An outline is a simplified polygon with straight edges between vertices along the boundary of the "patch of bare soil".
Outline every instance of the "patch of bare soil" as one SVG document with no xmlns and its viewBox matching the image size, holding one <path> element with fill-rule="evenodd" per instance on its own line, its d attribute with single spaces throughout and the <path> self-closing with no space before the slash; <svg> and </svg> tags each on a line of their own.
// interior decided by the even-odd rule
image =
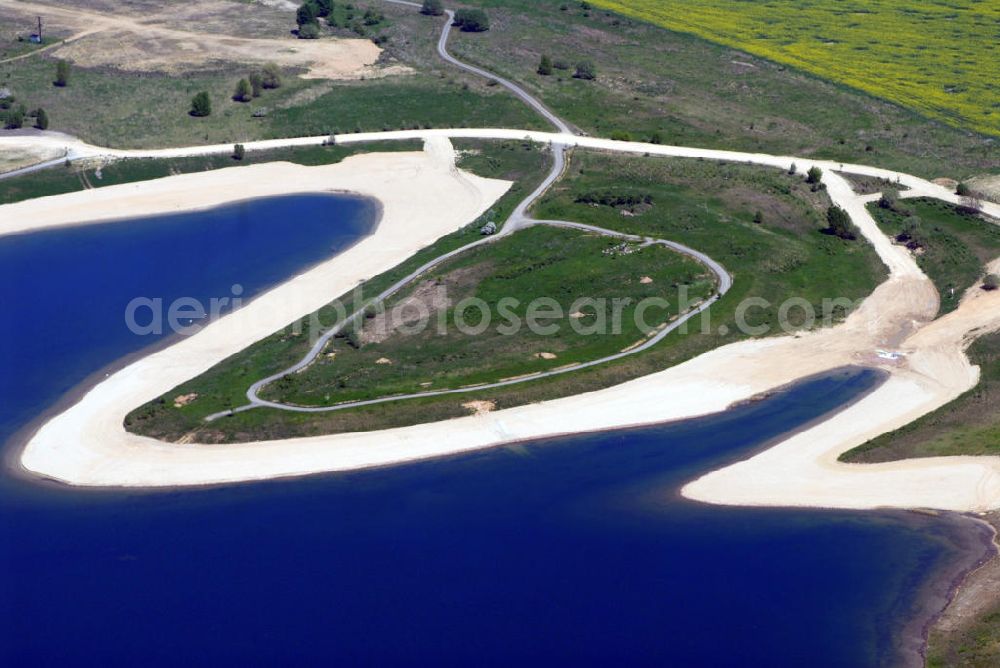
<svg viewBox="0 0 1000 668">
<path fill-rule="evenodd" d="M 373 316 L 366 321 L 360 333 L 359 338 L 362 345 L 384 342 L 395 333 L 417 325 L 441 310 L 448 308 L 457 296 L 456 290 L 471 283 L 476 283 L 489 272 L 490 267 L 489 262 L 469 267 L 459 268 L 439 278 L 426 280 L 419 283 L 409 296 Z"/>
<path fill-rule="evenodd" d="M 467 409 L 475 415 L 483 415 L 491 412 L 495 410 L 496 406 L 495 402 L 487 400 L 474 400 L 462 404 L 462 407 Z"/>
<path fill-rule="evenodd" d="M 974 192 L 978 194 L 984 199 L 1000 203 L 1000 175 L 981 175 L 968 180 L 967 183 Z"/>
<path fill-rule="evenodd" d="M 66 59 L 81 67 L 112 68 L 127 71 L 157 72 L 175 75 L 198 70 L 217 69 L 224 63 L 255 64 L 274 62 L 283 67 L 305 69 L 305 78 L 357 79 L 407 71 L 399 66 L 383 67 L 377 65 L 382 50 L 368 39 L 335 39 L 299 40 L 289 33 L 294 24 L 293 17 L 266 7 L 249 8 L 244 4 L 218 0 L 195 3 L 174 3 L 137 8 L 124 7 L 109 11 L 99 3 L 93 8 L 0 0 L 0 7 L 23 14 L 25 20 L 39 14 L 48 26 L 75 34 L 77 39 L 51 52 L 57 57 Z"/>
<path fill-rule="evenodd" d="M 5 146 L 4 150 L 0 153 L 0 173 L 4 173 L 50 160 L 60 157 L 64 153 L 54 147 L 46 146 L 30 145 L 26 144 L 23 148 L 19 146 L 9 147 Z"/>
</svg>

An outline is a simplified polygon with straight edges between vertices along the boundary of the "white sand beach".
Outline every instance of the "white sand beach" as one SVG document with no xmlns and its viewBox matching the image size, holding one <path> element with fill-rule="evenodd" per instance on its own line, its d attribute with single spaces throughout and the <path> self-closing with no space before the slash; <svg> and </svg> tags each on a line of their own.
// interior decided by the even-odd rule
<svg viewBox="0 0 1000 668">
<path fill-rule="evenodd" d="M 846 181 L 830 172 L 825 177 L 832 199 L 846 209 L 890 269 L 891 275 L 843 325 L 811 333 L 743 342 L 717 349 L 676 367 L 597 392 L 431 424 L 381 431 L 230 445 L 174 445 L 127 433 L 121 425 L 126 414 L 319 306 L 359 281 L 394 265 L 443 234 L 472 220 L 509 186 L 455 171 L 450 146 L 440 132 L 427 132 L 429 154 L 362 155 L 331 167 L 304 168 L 288 165 L 262 165 L 84 192 L 0 207 L 0 220 L 11 221 L 10 210 L 53 225 L 172 211 L 178 206 L 210 206 L 237 198 L 325 189 L 359 192 L 381 200 L 386 212 L 378 232 L 350 251 L 281 286 L 172 347 L 139 360 L 106 379 L 32 436 L 21 458 L 25 469 L 74 485 L 149 487 L 222 483 L 348 470 L 452 454 L 509 442 L 586 431 L 655 423 L 713 413 L 804 377 L 852 363 L 885 368 L 892 376 L 883 386 L 847 410 L 742 463 L 709 474 L 685 486 L 684 495 L 707 502 L 758 505 L 799 505 L 852 508 L 927 507 L 966 511 L 1000 507 L 1000 458 L 949 458 L 874 465 L 836 464 L 838 454 L 943 404 L 974 385 L 979 374 L 962 353 L 971 335 L 1000 327 L 1000 294 L 974 291 L 955 313 L 932 323 L 938 304 L 936 291 L 904 248 L 892 244 L 880 231 Z M 747 162 L 787 164 L 788 158 L 732 154 Z M 889 362 L 876 356 L 879 348 L 906 353 L 900 361 Z M 687 154 L 702 150 L 662 147 Z"/>
</svg>

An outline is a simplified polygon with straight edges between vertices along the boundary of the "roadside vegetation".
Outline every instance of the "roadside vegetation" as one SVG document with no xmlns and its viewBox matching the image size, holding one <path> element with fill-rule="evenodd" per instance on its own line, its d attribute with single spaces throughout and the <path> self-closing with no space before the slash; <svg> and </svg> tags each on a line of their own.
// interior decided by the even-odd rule
<svg viewBox="0 0 1000 668">
<path fill-rule="evenodd" d="M 155 158 L 125 159 L 107 163 L 77 162 L 67 166 L 56 167 L 0 181 L 0 205 L 34 198 L 114 185 L 142 181 L 179 174 L 278 161 L 286 161 L 309 166 L 337 163 L 351 155 L 360 153 L 422 150 L 420 141 L 389 142 L 374 142 L 344 146 L 335 145 L 278 149 L 265 151 L 241 152 L 234 146 L 233 156 L 222 155 L 161 159 Z"/>
<path fill-rule="evenodd" d="M 453 35 L 452 50 L 460 57 L 523 84 L 563 118 L 592 135 L 664 143 L 786 155 L 798 155 L 881 166 L 931 178 L 950 176 L 960 181 L 977 173 L 1000 172 L 1000 156 L 994 138 L 959 130 L 910 110 L 845 86 L 736 49 L 663 28 L 573 1 L 551 0 L 483 0 L 493 22 L 489 33 Z M 733 16 L 767 6 L 756 3 L 738 3 L 729 11 Z M 574 77 L 581 62 L 592 64 L 595 79 Z M 990 83 L 990 76 L 981 59 L 977 65 L 976 81 Z M 538 74 L 542 55 L 552 60 L 552 75 Z M 946 34 L 953 24 L 944 20 L 934 24 L 935 34 Z M 811 40 L 815 31 L 804 28 L 794 19 L 803 40 Z M 679 21 L 686 17 L 688 5 L 669 13 Z M 883 48 L 885 34 L 871 50 Z M 993 45 L 993 38 L 982 38 L 980 44 Z M 784 10 L 789 16 L 798 17 L 795 9 Z M 768 30 L 784 30 L 777 23 Z"/>
<path fill-rule="evenodd" d="M 718 346 L 743 338 L 735 323 L 735 306 L 746 296 L 761 296 L 773 304 L 747 313 L 748 324 L 777 326 L 777 307 L 786 297 L 799 296 L 821 308 L 823 299 L 832 296 L 860 299 L 884 279 L 885 269 L 867 244 L 848 241 L 823 233 L 830 204 L 825 192 L 808 187 L 802 175 L 788 175 L 785 171 L 691 160 L 611 156 L 577 151 L 566 176 L 537 207 L 536 217 L 588 223 L 611 229 L 675 240 L 699 249 L 722 263 L 734 276 L 735 286 L 712 310 L 710 324 L 695 317 L 687 334 L 675 333 L 650 350 L 609 364 L 507 388 L 308 415 L 260 408 L 206 424 L 203 416 L 245 403 L 245 391 L 252 382 L 296 362 L 308 348 L 311 324 L 275 334 L 132 413 L 126 422 L 129 430 L 174 441 L 192 433 L 195 441 L 224 442 L 371 429 L 433 421 L 469 414 L 468 401 L 490 402 L 499 409 L 605 387 L 660 370 Z M 544 174 L 545 153 L 518 143 L 465 142 L 462 166 L 487 176 L 510 177 L 520 171 L 524 176 L 517 192 L 506 195 L 495 210 L 456 234 L 449 235 L 397 268 L 371 281 L 363 293 L 371 296 L 431 258 L 480 237 L 480 227 L 490 220 L 504 220 L 507 213 Z M 404 372 L 404 347 L 392 348 L 388 340 L 379 344 L 377 360 L 385 357 L 394 364 L 367 364 L 374 350 L 347 351 L 367 372 L 390 375 Z M 506 268 L 524 261 L 530 252 L 498 263 L 487 272 L 491 254 L 485 248 L 480 260 L 468 258 L 459 260 L 486 273 L 476 277 L 477 287 L 501 278 Z M 565 363 L 575 353 L 548 348 L 562 344 L 555 337 L 533 352 L 554 352 L 555 360 L 528 358 L 524 364 Z M 562 284 L 567 295 L 584 288 L 594 277 L 568 272 Z M 466 380 L 489 368 L 490 361 L 477 368 L 467 357 L 461 371 Z M 172 405 L 174 396 L 195 393 L 199 398 L 177 409 Z M 332 325 L 334 311 L 328 308 L 318 314 L 317 322 Z M 299 386 L 288 390 L 301 398 L 317 389 Z M 406 379 L 419 385 L 428 379 L 420 377 Z M 833 319 L 843 318 L 847 311 L 838 309 Z M 324 389 L 317 400 L 335 394 Z M 656 278 L 650 288 L 663 289 Z M 530 292 L 530 283 L 517 289 Z M 608 244 L 604 239 L 585 242 Z M 413 347 L 408 354 L 422 354 Z"/>
<path fill-rule="evenodd" d="M 869 205 L 869 209 L 883 231 L 898 243 L 906 245 L 915 255 L 917 264 L 934 283 L 941 297 L 941 314 L 948 313 L 956 308 L 967 289 L 983 281 L 987 263 L 1000 256 L 1000 226 L 989 221 L 973 209 L 952 205 L 935 199 L 898 199 L 890 189 L 879 202 Z"/>
<path fill-rule="evenodd" d="M 967 208 L 927 199 L 896 200 L 891 193 L 880 202 L 871 205 L 872 212 L 883 231 L 914 250 L 921 268 L 935 284 L 941 296 L 941 314 L 954 310 L 967 290 L 990 290 L 992 282 L 985 265 L 1000 256 L 1000 226 Z M 913 458 L 955 455 L 1000 455 L 1000 332 L 979 337 L 969 348 L 968 355 L 973 364 L 980 366 L 981 377 L 978 385 L 947 405 L 899 429 L 876 438 L 842 455 L 841 460 L 855 462 L 882 462 Z"/>
<path fill-rule="evenodd" d="M 900 429 L 874 439 L 842 456 L 842 460 L 854 462 L 881 462 L 915 458 L 960 455 L 1000 455 L 1000 332 L 980 337 L 969 347 L 968 354 L 971 362 L 980 366 L 981 376 L 979 384 L 954 401 Z"/>
<path fill-rule="evenodd" d="M 892 101 L 949 124 L 1000 137 L 1000 91 L 996 85 L 996 72 L 985 64 L 1000 61 L 995 28 L 1000 20 L 1000 4 L 975 0 L 937 0 L 915 3 L 910 0 L 848 0 L 834 3 L 818 0 L 771 0 L 765 3 L 722 0 L 687 0 L 683 3 L 658 0 L 593 0 L 592 5 L 653 22 L 675 31 L 689 33 L 782 63 Z"/>
<path fill-rule="evenodd" d="M 464 254 L 432 271 L 385 304 L 385 313 L 369 313 L 362 323 L 332 341 L 318 361 L 301 373 L 285 377 L 265 388 L 261 398 L 300 405 L 323 405 L 431 390 L 453 389 L 525 376 L 611 355 L 642 342 L 648 331 L 640 331 L 633 318 L 639 303 L 646 298 L 669 297 L 671 306 L 651 308 L 644 314 L 650 327 L 660 326 L 678 314 L 677 286 L 685 285 L 694 304 L 712 295 L 714 279 L 700 264 L 662 246 L 646 246 L 576 230 L 534 226 Z M 407 332 L 422 310 L 428 314 L 429 324 L 422 332 Z M 615 331 L 610 308 L 616 298 L 621 301 L 621 330 Z M 537 314 L 563 314 L 538 320 L 536 329 L 553 330 L 547 335 L 533 331 L 525 324 Z M 488 306 L 488 319 L 478 307 L 464 307 L 463 300 L 479 298 Z M 590 299 L 609 305 L 599 311 L 594 304 L 576 306 L 577 300 Z M 528 306 L 534 299 L 548 300 L 534 313 Z M 398 305 L 406 305 L 398 321 L 391 315 Z M 504 301 L 514 295 L 517 303 Z"/>
<path fill-rule="evenodd" d="M 929 177 L 949 176 L 961 181 L 978 174 L 1000 172 L 1000 156 L 987 137 L 956 130 L 870 96 L 736 50 L 574 2 L 554 0 L 484 0 L 475 4 L 484 10 L 491 29 L 481 32 L 453 31 L 451 48 L 460 56 L 522 83 L 568 120 L 590 134 L 677 144 L 809 156 L 879 165 Z M 31 108 L 43 106 L 51 120 L 50 128 L 75 134 L 93 143 L 123 147 L 151 147 L 206 143 L 225 143 L 308 134 L 454 126 L 548 127 L 507 92 L 441 62 L 434 51 L 442 20 L 415 9 L 374 1 L 367 3 L 333 3 L 332 14 L 315 19 L 331 36 L 357 36 L 344 25 L 351 4 L 352 20 L 363 24 L 369 8 L 380 14 L 381 66 L 405 65 L 418 72 L 349 82 L 301 78 L 295 68 L 282 69 L 282 88 L 240 102 L 233 99 L 239 80 L 252 78 L 255 67 L 233 63 L 198 66 L 178 77 L 73 65 L 67 88 L 51 85 L 59 50 L 0 65 L 0 83 Z M 237 21 L 241 35 L 274 37 L 296 27 L 296 10 L 256 6 Z M 194 94 L 209 92 L 213 114 L 198 118 L 188 116 Z"/>
</svg>

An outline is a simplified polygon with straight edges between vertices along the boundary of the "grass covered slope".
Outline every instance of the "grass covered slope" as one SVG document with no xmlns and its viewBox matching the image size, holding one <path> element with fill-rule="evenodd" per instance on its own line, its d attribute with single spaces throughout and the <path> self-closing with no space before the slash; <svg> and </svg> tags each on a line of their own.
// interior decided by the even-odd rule
<svg viewBox="0 0 1000 668">
<path fill-rule="evenodd" d="M 452 35 L 451 49 L 455 55 L 521 83 L 567 121 L 592 135 L 606 137 L 626 133 L 638 141 L 655 139 L 670 144 L 818 158 L 879 166 L 931 178 L 950 176 L 960 181 L 979 173 L 1000 171 L 1000 156 L 994 138 L 963 131 L 900 106 L 812 74 L 699 38 L 610 12 L 582 8 L 581 3 L 556 0 L 483 0 L 491 18 L 490 32 Z M 573 77 L 577 63 L 590 60 L 596 70 L 596 80 L 583 80 Z M 553 63 L 552 75 L 542 75 L 537 71 L 543 54 Z M 733 3 L 733 13 L 761 3 Z"/>
<path fill-rule="evenodd" d="M 131 431 L 169 440 L 188 439 L 203 442 L 231 442 L 402 426 L 468 414 L 467 401 L 488 401 L 505 408 L 606 387 L 669 367 L 705 351 L 745 337 L 736 326 L 736 308 L 743 297 L 756 296 L 770 300 L 771 306 L 752 309 L 746 316 L 750 325 L 776 324 L 779 304 L 792 295 L 818 305 L 826 297 L 864 298 L 885 276 L 884 268 L 867 243 L 845 241 L 822 233 L 828 197 L 807 187 L 801 176 L 770 169 L 687 160 L 613 156 L 576 152 L 565 177 L 538 206 L 538 218 L 576 220 L 608 228 L 678 241 L 707 253 L 726 267 L 736 280 L 729 294 L 711 308 L 711 322 L 695 317 L 687 333 L 674 332 L 651 349 L 625 359 L 552 378 L 478 392 L 384 404 L 322 414 L 301 414 L 260 408 L 206 424 L 203 416 L 243 403 L 248 385 L 297 361 L 309 347 L 310 322 L 299 332 L 281 331 L 131 414 L 126 424 Z M 542 174 L 539 153 L 519 144 L 494 145 L 465 143 L 462 165 L 487 176 L 509 177 L 522 172 L 518 193 L 506 196 L 486 218 L 500 220 Z M 467 229 L 443 239 L 403 265 L 371 281 L 364 294 L 373 295 L 426 260 L 477 238 L 479 221 Z M 593 288 L 593 277 L 581 269 L 577 278 L 571 270 L 550 284 L 519 283 L 525 293 L 552 292 L 553 299 Z M 537 359 L 537 363 L 558 365 L 586 352 L 554 336 L 525 352 L 553 352 L 556 360 Z M 509 261 L 500 262 L 484 248 L 482 260 L 495 265 L 476 280 L 502 280 Z M 476 366 L 467 359 L 459 365 L 466 380 L 479 372 L 504 373 L 489 360 Z M 645 286 L 662 295 L 662 281 L 650 266 L 653 283 L 620 285 L 624 297 Z M 395 350 L 383 346 L 378 353 L 393 362 L 392 368 L 377 373 L 395 374 L 405 346 L 399 342 Z M 172 405 L 175 396 L 197 392 L 199 398 L 177 409 Z M 629 343 L 625 338 L 594 344 L 619 349 Z M 333 311 L 320 313 L 317 322 L 331 325 Z M 633 278 L 645 270 L 636 265 L 626 272 Z M 517 362 L 534 365 L 536 360 L 526 354 Z M 540 263 L 547 262 L 548 252 L 538 252 Z M 405 382 L 426 383 L 423 376 Z M 580 244 L 599 243 L 583 237 Z M 583 260 L 567 257 L 567 263 Z"/>
<path fill-rule="evenodd" d="M 1000 18 L 1000 3 L 977 0 L 842 0 L 835 2 L 816 0 L 771 0 L 767 2 L 735 2 L 723 0 L 594 0 L 592 4 L 743 50 L 873 94 L 951 124 L 989 134 L 1000 135 L 1000 90 L 996 85 L 996 65 L 1000 60 L 996 28 Z"/>
<path fill-rule="evenodd" d="M 983 277 L 986 264 L 1000 256 L 1000 226 L 986 220 L 980 215 L 938 200 L 928 199 L 898 200 L 891 208 L 872 203 L 869 208 L 880 227 L 887 235 L 905 242 L 915 249 L 918 265 L 934 283 L 941 297 L 941 314 L 950 312 L 958 306 L 963 294 Z"/>
<path fill-rule="evenodd" d="M 977 386 L 949 404 L 898 430 L 875 439 L 845 454 L 842 459 L 854 462 L 881 462 L 912 458 L 957 455 L 1000 455 L 1000 332 L 981 337 L 970 346 L 968 354 L 972 363 L 980 366 L 981 378 Z"/>
<path fill-rule="evenodd" d="M 640 331 L 633 315 L 643 299 L 668 297 L 671 305 L 648 309 L 646 322 L 653 328 L 680 314 L 674 294 L 679 284 L 687 287 L 692 304 L 711 297 L 714 279 L 700 264 L 661 246 L 644 246 L 577 230 L 536 226 L 469 252 L 437 268 L 386 304 L 384 313 L 371 315 L 358 327 L 333 340 L 319 360 L 302 373 L 287 376 L 265 388 L 262 399 L 313 406 L 496 382 L 609 356 L 643 341 L 649 330 Z M 563 316 L 538 320 L 535 330 L 527 326 L 532 300 L 547 299 L 539 312 L 560 312 Z M 615 299 L 622 300 L 621 327 L 614 327 L 609 310 Z M 422 312 L 429 326 L 419 331 L 412 331 Z M 483 300 L 486 312 L 464 300 Z M 585 298 L 597 300 L 597 304 L 584 303 Z"/>
</svg>

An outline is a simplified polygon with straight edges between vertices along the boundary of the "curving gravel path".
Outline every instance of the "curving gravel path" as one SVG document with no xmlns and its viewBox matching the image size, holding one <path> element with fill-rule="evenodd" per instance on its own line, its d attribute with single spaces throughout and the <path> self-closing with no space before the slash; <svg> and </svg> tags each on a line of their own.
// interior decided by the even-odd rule
<svg viewBox="0 0 1000 668">
<path fill-rule="evenodd" d="M 246 394 L 249 403 L 240 407 L 210 415 L 204 419 L 210 421 L 258 407 L 266 407 L 289 411 L 308 413 L 328 412 L 388 402 L 494 389 L 555 376 L 613 361 L 645 351 L 716 302 L 732 285 L 731 277 L 721 265 L 703 253 L 669 240 L 640 237 L 593 226 L 566 221 L 534 220 L 526 212 L 561 176 L 565 168 L 567 144 L 552 142 L 553 164 L 545 178 L 513 211 L 497 234 L 483 238 L 437 257 L 426 263 L 379 294 L 373 302 L 383 302 L 422 275 L 443 263 L 469 250 L 492 242 L 532 225 L 545 225 L 577 229 L 634 241 L 662 245 L 702 263 L 717 277 L 717 292 L 696 308 L 681 316 L 658 331 L 642 344 L 623 352 L 572 366 L 538 373 L 515 379 L 456 389 L 429 391 L 333 405 L 312 407 L 289 405 L 262 399 L 259 395 L 264 387 L 288 375 L 300 372 L 314 362 L 331 340 L 361 316 L 368 304 L 358 309 L 322 335 L 299 362 L 277 373 L 262 379 L 251 385 Z M 570 127 L 521 87 L 503 78 L 454 58 L 446 49 L 454 18 L 453 10 L 444 10 L 447 18 L 436 48 L 442 59 L 464 70 L 497 82 L 541 114 L 564 135 L 572 135 Z M 385 0 L 394 4 L 420 8 L 421 4 L 400 0 Z"/>
</svg>

